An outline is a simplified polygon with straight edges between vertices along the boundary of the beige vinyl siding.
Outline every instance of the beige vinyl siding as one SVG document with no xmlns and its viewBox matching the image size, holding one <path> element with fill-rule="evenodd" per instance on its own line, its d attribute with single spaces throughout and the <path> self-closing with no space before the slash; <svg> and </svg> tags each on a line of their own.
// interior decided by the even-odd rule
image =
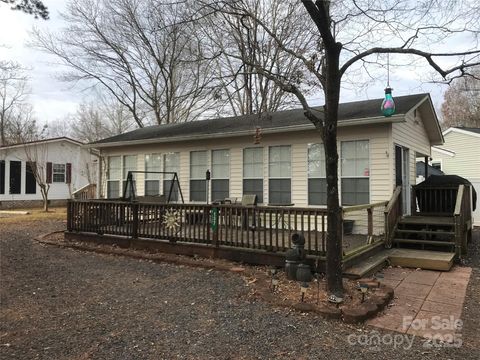
<svg viewBox="0 0 480 360">
<path fill-rule="evenodd" d="M 265 134 L 259 145 L 254 145 L 251 136 L 210 140 L 198 140 L 186 142 L 127 146 L 103 150 L 102 153 L 107 156 L 116 155 L 137 155 L 138 163 L 138 169 L 144 169 L 144 155 L 153 153 L 180 152 L 180 168 L 179 177 L 182 192 L 186 202 L 190 202 L 189 193 L 190 151 L 222 149 L 230 149 L 230 197 L 241 199 L 243 188 L 243 149 L 249 147 L 263 147 L 264 203 L 268 205 L 268 175 L 268 161 L 269 147 L 277 145 L 291 145 L 292 191 L 292 203 L 300 207 L 308 206 L 308 144 L 321 142 L 319 135 L 311 131 L 282 134 Z M 338 150 L 341 151 L 341 141 L 364 140 L 369 140 L 370 174 L 370 202 L 384 201 L 389 199 L 393 191 L 392 158 L 391 125 L 387 124 L 365 126 L 338 128 Z M 359 214 L 349 214 L 349 217 L 357 219 L 354 231 L 365 233 L 367 228 L 366 211 Z M 143 195 L 143 177 L 137 176 L 138 195 Z M 375 216 L 375 229 L 383 229 L 383 219 Z M 341 166 L 339 166 L 339 178 L 341 178 Z"/>
<path fill-rule="evenodd" d="M 445 135 L 445 143 L 440 147 L 455 152 L 453 157 L 447 155 L 439 152 L 432 148 L 432 157 L 433 161 L 440 159 L 442 160 L 442 170 L 447 174 L 458 175 L 470 179 L 480 179 L 480 137 L 453 131 L 452 131 Z"/>
<path fill-rule="evenodd" d="M 409 149 L 409 171 L 410 185 L 414 185 L 416 182 L 416 154 L 430 155 L 430 150 L 431 144 L 424 126 L 423 125 L 422 117 L 420 112 L 418 109 L 415 116 L 415 111 L 410 111 L 405 118 L 405 122 L 397 123 L 392 124 L 392 137 L 393 143 L 391 149 L 389 149 L 391 155 L 390 158 L 393 174 L 391 181 L 393 187 L 395 176 L 395 145 L 397 144 Z"/>
<path fill-rule="evenodd" d="M 243 147 L 236 145 L 230 149 L 230 197 L 239 197 L 242 192 L 243 184 L 241 180 L 243 179 Z"/>
</svg>

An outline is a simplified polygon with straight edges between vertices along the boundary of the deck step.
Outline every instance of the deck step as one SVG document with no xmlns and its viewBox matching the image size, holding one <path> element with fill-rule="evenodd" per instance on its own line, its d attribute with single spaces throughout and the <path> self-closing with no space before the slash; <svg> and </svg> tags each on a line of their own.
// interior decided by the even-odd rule
<svg viewBox="0 0 480 360">
<path fill-rule="evenodd" d="M 427 225 L 433 225 L 454 226 L 454 220 L 453 216 L 434 217 L 432 216 L 405 216 L 399 220 L 399 224 L 404 224 Z"/>
<path fill-rule="evenodd" d="M 343 275 L 349 278 L 356 279 L 361 278 L 378 271 L 386 265 L 389 256 L 390 250 L 384 250 L 369 257 L 358 264 L 344 270 Z"/>
<path fill-rule="evenodd" d="M 397 233 L 420 234 L 424 234 L 443 235 L 449 235 L 453 236 L 455 233 L 452 231 L 446 231 L 436 230 L 438 231 L 432 230 L 419 230 L 401 229 L 397 229 L 396 231 Z"/>
<path fill-rule="evenodd" d="M 455 242 L 443 241 L 424 240 L 422 239 L 416 240 L 412 239 L 394 238 L 393 241 L 395 243 L 417 244 L 433 245 L 444 246 L 455 246 Z"/>
<path fill-rule="evenodd" d="M 453 265 L 455 257 L 455 253 L 449 252 L 432 251 L 424 250 L 402 249 L 392 249 L 389 255 L 389 259 L 392 265 L 397 266 L 435 270 L 448 271 Z"/>
</svg>

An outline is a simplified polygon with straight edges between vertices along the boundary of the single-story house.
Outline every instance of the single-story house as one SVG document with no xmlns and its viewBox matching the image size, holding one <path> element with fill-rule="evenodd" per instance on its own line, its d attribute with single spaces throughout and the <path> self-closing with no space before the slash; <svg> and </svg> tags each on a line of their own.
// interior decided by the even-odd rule
<svg viewBox="0 0 480 360">
<path fill-rule="evenodd" d="M 95 142 L 89 145 L 98 149 L 105 164 L 103 193 L 109 198 L 120 198 L 129 170 L 177 172 L 185 202 L 199 203 L 227 198 L 240 198 L 245 194 L 257 194 L 259 204 L 286 204 L 301 207 L 326 206 L 326 184 L 323 148 L 320 137 L 314 127 L 304 116 L 302 108 L 262 114 L 211 119 L 191 122 L 146 127 Z M 408 212 L 410 208 L 410 186 L 416 183 L 416 158 L 430 156 L 432 146 L 444 144 L 442 133 L 429 93 L 395 97 L 396 113 L 390 117 L 383 116 L 380 110 L 382 99 L 342 103 L 339 110 L 338 136 L 340 201 L 343 206 L 373 203 L 389 200 L 398 184 L 404 188 L 404 212 Z M 171 175 L 145 174 L 138 173 L 134 176 L 137 195 L 153 195 L 165 193 L 170 187 Z M 206 170 L 211 171 L 211 180 L 206 180 Z M 322 112 L 322 107 L 317 107 L 316 111 Z"/>
<path fill-rule="evenodd" d="M 64 204 L 67 199 L 71 198 L 73 193 L 89 184 L 97 182 L 99 158 L 93 149 L 87 148 L 81 142 L 65 137 L 59 137 L 24 143 L 5 146 L 0 147 L 0 209 L 37 206 L 41 206 L 42 200 L 40 189 L 33 172 L 33 165 L 40 172 L 42 181 L 50 185 L 48 197 L 52 205 Z"/>
<path fill-rule="evenodd" d="M 472 183 L 478 195 L 480 192 L 480 128 L 462 127 L 451 127 L 443 132 L 445 143 L 441 146 L 432 146 L 431 165 L 449 175 L 457 175 L 466 178 Z M 477 205 L 477 210 L 473 213 L 475 225 L 480 226 L 480 210 Z"/>
</svg>

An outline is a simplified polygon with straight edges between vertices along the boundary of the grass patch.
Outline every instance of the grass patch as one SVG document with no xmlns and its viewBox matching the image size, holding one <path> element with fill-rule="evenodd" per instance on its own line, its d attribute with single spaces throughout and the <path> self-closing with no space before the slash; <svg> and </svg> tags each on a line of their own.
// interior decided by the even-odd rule
<svg viewBox="0 0 480 360">
<path fill-rule="evenodd" d="M 66 207 L 51 207 L 48 212 L 44 212 L 42 208 L 28 209 L 13 209 L 13 211 L 26 211 L 30 213 L 26 215 L 16 214 L 0 214 L 0 223 L 8 223 L 25 221 L 46 220 L 66 220 L 67 216 L 67 211 Z"/>
</svg>

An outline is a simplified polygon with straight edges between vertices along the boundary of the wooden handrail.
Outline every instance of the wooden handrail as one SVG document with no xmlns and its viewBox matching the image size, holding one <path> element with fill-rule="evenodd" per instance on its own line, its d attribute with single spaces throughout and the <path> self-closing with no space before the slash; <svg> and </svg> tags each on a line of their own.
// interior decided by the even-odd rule
<svg viewBox="0 0 480 360">
<path fill-rule="evenodd" d="M 388 204 L 388 201 L 381 201 L 383 202 L 379 202 L 368 204 L 358 205 L 346 207 L 343 208 L 344 213 L 362 210 L 376 208 L 374 207 L 384 206 Z"/>
<path fill-rule="evenodd" d="M 400 196 L 401 192 L 401 186 L 397 186 L 389 201 L 388 200 L 387 205 L 385 211 L 386 214 L 390 212 L 395 204 L 398 197 Z"/>
<path fill-rule="evenodd" d="M 392 196 L 385 209 L 384 214 L 384 222 L 385 230 L 384 228 L 385 238 L 385 247 L 391 247 L 393 237 L 395 229 L 396 224 L 398 220 L 402 215 L 401 196 L 402 188 L 401 186 L 397 186 Z"/>
<path fill-rule="evenodd" d="M 464 193 L 465 187 L 462 183 L 458 188 L 458 189 L 455 206 L 454 215 L 455 216 L 459 216 L 461 213 L 462 204 Z"/>
</svg>

